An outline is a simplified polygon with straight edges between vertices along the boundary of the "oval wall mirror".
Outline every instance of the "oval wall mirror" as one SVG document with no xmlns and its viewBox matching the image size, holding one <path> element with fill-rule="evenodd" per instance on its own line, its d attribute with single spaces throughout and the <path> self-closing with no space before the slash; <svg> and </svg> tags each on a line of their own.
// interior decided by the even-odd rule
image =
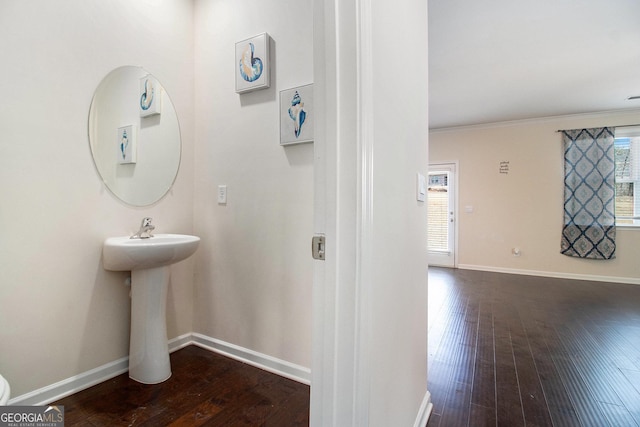
<svg viewBox="0 0 640 427">
<path fill-rule="evenodd" d="M 115 69 L 103 79 L 96 90 L 90 107 L 88 129 L 90 146 L 95 165 L 103 181 L 110 192 L 124 202 L 134 206 L 147 206 L 155 203 L 164 197 L 173 185 L 180 165 L 181 143 L 179 124 L 175 110 L 169 96 L 155 77 L 141 67 L 131 66 L 124 66 Z"/>
</svg>

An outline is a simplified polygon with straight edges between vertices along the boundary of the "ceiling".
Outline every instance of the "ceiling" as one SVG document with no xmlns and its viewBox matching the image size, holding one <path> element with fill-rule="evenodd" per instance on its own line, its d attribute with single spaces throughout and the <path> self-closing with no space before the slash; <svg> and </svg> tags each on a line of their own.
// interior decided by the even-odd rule
<svg viewBox="0 0 640 427">
<path fill-rule="evenodd" d="M 627 100 L 632 96 L 640 95 L 640 0 L 428 0 L 429 16 L 429 102 L 431 129 L 553 116 L 625 109 L 640 109 L 640 100 Z"/>
</svg>

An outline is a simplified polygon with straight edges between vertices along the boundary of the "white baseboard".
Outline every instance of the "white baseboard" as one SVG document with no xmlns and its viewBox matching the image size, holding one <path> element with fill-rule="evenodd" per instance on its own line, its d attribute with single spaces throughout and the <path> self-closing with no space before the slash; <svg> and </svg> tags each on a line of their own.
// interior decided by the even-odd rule
<svg viewBox="0 0 640 427">
<path fill-rule="evenodd" d="M 431 401 L 431 396 L 429 391 L 427 391 L 424 397 L 414 424 L 414 427 L 426 427 L 427 423 L 433 408 L 433 405 Z"/>
<path fill-rule="evenodd" d="M 251 365 L 286 378 L 308 385 L 310 384 L 311 376 L 311 369 L 279 359 L 248 349 L 213 338 L 197 333 L 192 333 L 192 342 L 196 345 L 234 359 Z"/>
<path fill-rule="evenodd" d="M 460 264 L 457 267 L 461 269 L 473 270 L 502 273 L 556 278 L 604 282 L 640 285 L 640 278 L 635 278 L 612 276 L 607 276 L 580 274 L 532 270 L 526 270 L 487 266 Z"/>
<path fill-rule="evenodd" d="M 191 344 L 197 345 L 203 348 L 252 365 L 267 371 L 309 385 L 311 376 L 310 369 L 287 362 L 279 359 L 196 333 L 188 333 L 169 340 L 169 351 L 173 352 Z M 8 405 L 33 406 L 45 405 L 120 375 L 128 371 L 128 356 L 44 387 L 8 400 Z"/>
<path fill-rule="evenodd" d="M 169 352 L 172 353 L 189 345 L 193 343 L 192 333 L 187 333 L 171 339 L 168 342 Z"/>
<path fill-rule="evenodd" d="M 115 361 L 44 387 L 8 400 L 8 405 L 33 406 L 45 405 L 110 379 L 128 371 L 128 356 Z"/>
</svg>

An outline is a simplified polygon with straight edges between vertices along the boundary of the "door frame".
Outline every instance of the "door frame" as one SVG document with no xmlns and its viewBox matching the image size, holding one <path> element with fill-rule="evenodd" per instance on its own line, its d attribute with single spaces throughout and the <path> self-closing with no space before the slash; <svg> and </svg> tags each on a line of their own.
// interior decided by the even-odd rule
<svg viewBox="0 0 640 427">
<path fill-rule="evenodd" d="M 352 425 L 368 425 L 370 369 L 367 350 L 370 337 L 365 326 L 370 312 L 369 288 L 363 285 L 370 266 L 369 245 L 370 238 L 371 163 L 370 148 L 371 104 L 366 94 L 370 94 L 371 72 L 365 72 L 352 81 L 353 72 L 361 64 L 371 62 L 370 37 L 355 38 L 352 24 L 357 21 L 363 24 L 357 29 L 366 33 L 370 20 L 366 2 L 360 3 L 331 1 L 314 1 L 314 99 L 316 119 L 314 146 L 314 234 L 326 235 L 325 261 L 314 261 L 313 310 L 313 331 L 310 410 L 310 427 L 318 427 L 348 425 L 344 422 L 349 419 Z M 346 111 L 358 115 L 358 121 L 340 121 L 339 113 Z M 358 55 L 340 56 L 341 49 Z"/>
<path fill-rule="evenodd" d="M 458 191 L 459 162 L 457 161 L 446 161 L 431 163 L 429 165 L 429 172 L 440 167 L 443 168 L 451 168 L 451 174 L 449 180 L 451 185 L 449 185 L 450 191 L 454 194 L 450 197 L 454 199 L 449 201 L 453 204 L 453 239 L 451 239 L 453 244 L 453 254 L 451 263 L 431 263 L 431 255 L 433 252 L 428 251 L 429 265 L 432 266 L 440 266 L 452 268 L 457 268 L 458 264 L 459 232 L 459 200 Z"/>
<path fill-rule="evenodd" d="M 380 425 L 379 421 L 369 419 L 372 409 L 379 410 L 375 400 L 386 393 L 394 395 L 377 381 L 372 365 L 376 358 L 371 351 L 373 345 L 390 347 L 375 336 L 372 328 L 374 303 L 379 302 L 386 289 L 374 288 L 374 228 L 374 194 L 387 195 L 383 190 L 374 189 L 374 148 L 392 141 L 373 137 L 376 127 L 374 89 L 374 41 L 383 44 L 382 52 L 389 51 L 391 46 L 375 36 L 378 15 L 391 6 L 371 1 L 345 2 L 338 0 L 314 0 L 314 109 L 315 113 L 314 164 L 314 233 L 326 235 L 325 261 L 314 261 L 312 355 L 310 410 L 310 427 L 332 427 Z M 433 407 L 427 387 L 427 292 L 426 227 L 420 230 L 421 241 L 415 245 L 414 267 L 419 259 L 420 271 L 414 269 L 416 281 L 408 289 L 417 293 L 412 303 L 424 310 L 424 319 L 414 318 L 416 322 L 424 321 L 424 325 L 414 325 L 416 330 L 425 326 L 412 342 L 424 348 L 410 350 L 413 358 L 424 358 L 423 371 L 411 376 L 404 393 L 424 393 L 418 404 L 414 427 L 424 427 Z M 424 153 L 415 158 L 418 172 L 427 173 L 428 143 L 427 92 L 415 104 L 421 120 L 416 121 L 420 138 L 408 140 L 424 145 Z M 427 49 L 427 11 L 425 2 L 410 0 L 400 10 L 414 9 L 423 12 L 417 19 L 422 25 L 414 25 L 409 33 L 419 33 L 418 45 Z M 408 186 L 415 186 L 415 174 L 406 173 Z M 399 192 L 394 194 L 410 195 L 412 204 L 417 190 L 412 187 L 410 192 Z M 420 229 L 426 220 L 426 209 L 421 209 L 425 216 L 413 224 Z M 385 163 L 382 156 L 375 164 L 376 168 L 384 167 Z M 428 89 L 423 79 L 414 87 Z M 385 26 L 385 32 L 394 28 Z"/>
<path fill-rule="evenodd" d="M 389 29 L 380 18 L 388 11 L 399 11 L 399 16 L 415 15 L 415 23 L 406 34 L 413 34 L 413 46 L 425 50 L 427 46 L 427 10 L 425 2 L 418 0 L 403 2 L 402 7 L 369 0 L 350 2 L 335 0 L 313 1 L 315 146 L 314 151 L 314 233 L 325 235 L 325 259 L 314 261 L 311 391 L 310 427 L 331 427 L 380 425 L 380 420 L 370 415 L 385 412 L 378 400 L 399 396 L 407 397 L 389 412 L 393 417 L 400 407 L 405 420 L 410 411 L 417 410 L 414 427 L 424 427 L 433 407 L 427 387 L 427 290 L 426 227 L 426 207 L 415 201 L 417 194 L 415 174 L 401 169 L 404 156 L 380 156 L 374 163 L 374 148 L 386 154 L 396 138 L 381 130 L 380 121 L 375 120 L 376 105 L 384 105 L 383 112 L 391 108 L 375 95 L 381 91 L 374 83 L 384 81 L 381 71 L 375 67 L 374 45 L 379 46 L 378 55 L 396 58 L 396 45 L 379 36 Z M 398 359 L 389 354 L 398 350 L 375 333 L 371 325 L 385 324 L 372 311 L 387 302 L 384 297 L 387 293 L 398 295 L 411 309 L 414 316 L 398 316 L 415 330 L 424 329 L 411 339 L 401 340 L 413 370 L 409 380 L 402 374 L 403 389 L 394 392 L 383 385 L 372 365 L 394 366 Z M 376 234 L 384 220 L 374 223 L 373 216 L 381 207 L 373 203 L 374 195 L 391 196 L 399 205 L 417 209 L 409 217 L 415 233 L 399 227 L 412 249 L 407 269 L 407 259 L 393 259 L 386 270 L 373 262 L 377 258 L 374 244 L 387 238 L 385 233 Z M 428 168 L 428 91 L 426 79 L 411 84 L 411 90 L 424 90 L 423 96 L 413 98 L 411 139 L 416 145 L 411 152 L 421 153 L 404 162 L 424 175 Z M 396 174 L 394 182 L 402 178 L 411 191 L 391 191 L 383 185 L 374 186 L 374 165 L 378 174 L 387 167 Z M 374 286 L 380 279 L 374 274 L 394 272 L 399 269 L 410 270 L 409 283 L 399 295 L 395 281 L 389 280 L 379 287 Z M 417 63 L 425 70 L 427 61 L 422 55 Z M 392 74 L 398 79 L 400 67 L 391 67 Z M 403 28 L 402 20 L 395 20 L 391 27 Z M 396 91 L 389 99 L 402 98 L 402 91 Z M 389 337 L 393 331 L 390 327 L 382 332 Z M 402 80 L 401 87 L 409 87 L 407 80 Z M 384 348 L 382 353 L 371 352 L 377 348 Z M 392 309 L 399 311 L 397 303 Z"/>
</svg>

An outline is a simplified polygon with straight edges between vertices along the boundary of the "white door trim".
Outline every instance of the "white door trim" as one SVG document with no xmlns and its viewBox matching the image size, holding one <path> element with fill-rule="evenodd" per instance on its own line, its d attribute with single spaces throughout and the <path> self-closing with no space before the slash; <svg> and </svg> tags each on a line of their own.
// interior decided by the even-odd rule
<svg viewBox="0 0 640 427">
<path fill-rule="evenodd" d="M 426 49 L 426 4 L 419 0 L 405 1 L 400 9 L 376 0 L 358 0 L 351 2 L 336 0 L 315 0 L 314 5 L 314 71 L 315 121 L 314 233 L 325 235 L 325 261 L 315 261 L 313 300 L 313 335 L 310 427 L 335 427 L 381 425 L 381 420 L 372 418 L 384 411 L 389 418 L 406 420 L 408 410 L 418 410 L 417 424 L 428 417 L 431 407 L 426 381 L 426 260 L 422 255 L 426 245 L 426 209 L 415 200 L 415 173 L 407 173 L 402 167 L 410 164 L 426 174 L 428 158 L 427 80 L 420 81 L 418 87 L 425 92 L 419 100 L 409 104 L 414 106 L 409 115 L 417 126 L 408 133 L 415 137 L 403 140 L 404 145 L 420 155 L 408 161 L 403 155 L 374 158 L 374 154 L 389 154 L 394 138 L 380 121 L 374 121 L 374 114 L 391 110 L 385 102 L 388 76 L 372 66 L 382 60 L 373 54 L 373 43 L 382 48 L 375 53 L 399 60 L 395 56 L 398 38 L 393 26 L 404 29 L 405 22 L 398 21 L 390 27 L 385 19 L 385 11 L 399 10 L 404 17 L 414 11 L 422 11 L 408 32 L 419 36 L 419 45 Z M 399 324 L 425 328 L 416 340 L 403 340 L 404 350 L 416 364 L 424 356 L 424 370 L 417 374 L 413 371 L 409 382 L 401 374 L 403 391 L 384 388 L 390 373 L 373 371 L 391 365 L 396 359 L 385 351 L 390 349 L 374 326 L 383 328 L 384 337 L 393 336 L 393 328 L 387 329 L 378 316 L 393 315 L 393 311 L 373 314 L 372 309 L 385 303 L 386 294 L 397 292 L 393 282 L 373 274 L 394 273 L 405 264 L 391 259 L 388 264 L 373 264 L 373 260 L 382 260 L 374 245 L 394 238 L 382 232 L 374 237 L 373 233 L 383 231 L 386 211 L 373 196 L 385 198 L 388 194 L 400 208 L 420 209 L 412 212 L 411 222 L 420 230 L 419 236 L 400 228 L 402 237 L 416 250 L 411 253 L 412 271 L 407 277 L 411 284 L 399 295 L 415 304 L 406 304 L 417 317 L 406 316 Z M 411 190 L 394 192 L 384 185 L 374 186 L 374 165 L 376 179 L 381 179 L 381 170 L 396 173 L 393 183 L 406 179 Z M 402 409 L 385 411 L 376 403 L 387 398 L 401 400 Z M 424 386 L 425 396 L 407 396 L 409 400 L 396 398 L 416 392 Z M 421 69 L 426 70 L 426 60 L 421 56 Z M 399 78 L 401 67 L 390 71 Z M 401 100 L 397 90 L 390 100 Z M 409 147 L 409 141 L 426 145 Z M 417 87 L 404 84 L 405 90 Z M 400 303 L 393 309 L 401 312 Z M 383 36 L 395 33 L 388 39 Z"/>
<path fill-rule="evenodd" d="M 310 427 L 365 426 L 369 424 L 370 374 L 369 356 L 370 338 L 369 322 L 371 309 L 370 301 L 372 233 L 373 153 L 372 52 L 370 0 L 352 2 L 330 1 L 314 1 L 314 94 L 316 111 L 314 181 L 315 202 L 314 213 L 314 233 L 326 235 L 325 261 L 315 261 L 313 304 L 313 350 Z"/>
</svg>

